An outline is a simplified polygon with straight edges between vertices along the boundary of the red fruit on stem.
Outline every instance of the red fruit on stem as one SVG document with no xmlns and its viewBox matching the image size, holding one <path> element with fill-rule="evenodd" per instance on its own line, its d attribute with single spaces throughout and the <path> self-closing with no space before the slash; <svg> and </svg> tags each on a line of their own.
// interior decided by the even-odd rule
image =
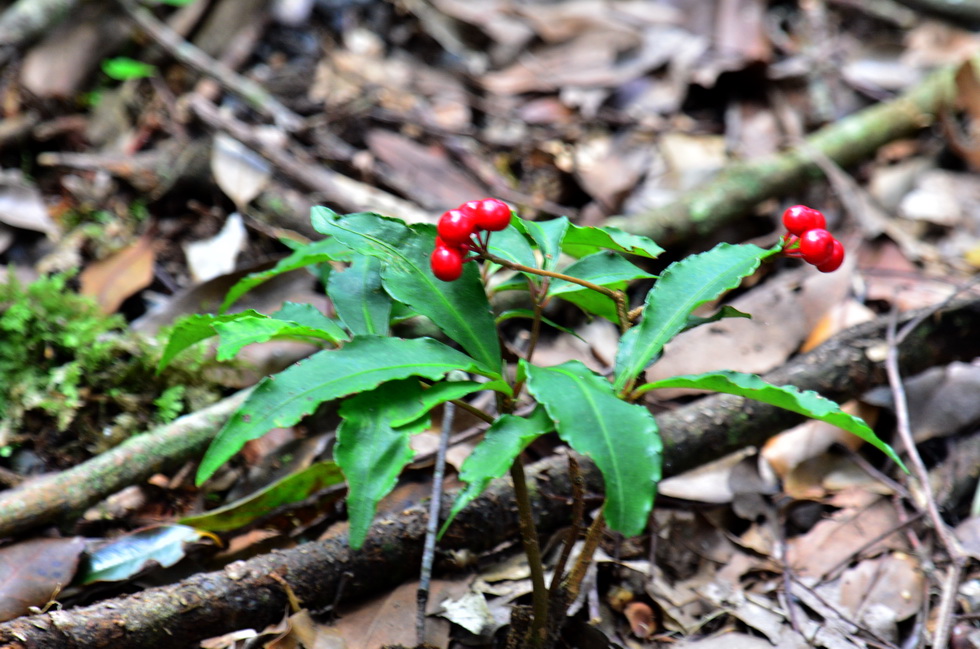
<svg viewBox="0 0 980 649">
<path fill-rule="evenodd" d="M 460 245 L 467 243 L 474 232 L 477 225 L 473 216 L 457 209 L 446 211 L 440 218 L 437 227 L 439 237 L 447 244 Z"/>
<path fill-rule="evenodd" d="M 448 282 L 456 280 L 461 276 L 463 268 L 463 251 L 457 247 L 437 245 L 430 257 L 430 265 L 433 273 L 438 279 Z"/>
<path fill-rule="evenodd" d="M 821 272 L 827 273 L 835 271 L 842 265 L 845 255 L 845 251 L 843 246 L 838 240 L 834 239 L 833 244 L 833 250 L 829 259 L 825 262 L 817 266 L 817 270 Z"/>
<path fill-rule="evenodd" d="M 801 236 L 809 230 L 826 228 L 826 220 L 823 214 L 819 211 L 803 205 L 794 205 L 785 210 L 782 217 L 783 224 L 790 233 Z"/>
<path fill-rule="evenodd" d="M 490 231 L 499 231 L 504 229 L 509 225 L 511 218 L 511 209 L 502 201 L 493 197 L 480 200 L 467 202 L 460 206 L 459 210 L 473 216 L 477 227 Z"/>
<path fill-rule="evenodd" d="M 816 266 L 822 265 L 830 260 L 834 249 L 833 244 L 835 240 L 833 236 L 827 230 L 818 228 L 809 230 L 803 233 L 800 237 L 799 249 L 802 257 L 805 261 Z"/>
</svg>

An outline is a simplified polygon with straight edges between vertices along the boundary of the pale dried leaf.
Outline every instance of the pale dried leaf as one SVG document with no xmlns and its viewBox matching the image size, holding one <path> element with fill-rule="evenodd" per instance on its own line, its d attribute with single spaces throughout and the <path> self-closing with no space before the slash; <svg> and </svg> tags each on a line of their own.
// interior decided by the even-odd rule
<svg viewBox="0 0 980 649">
<path fill-rule="evenodd" d="M 935 437 L 948 436 L 980 422 L 980 400 L 976 397 L 980 389 L 980 365 L 956 362 L 946 366 L 932 368 L 904 381 L 909 408 L 909 421 L 915 442 L 921 442 Z M 870 391 L 864 398 L 867 402 L 883 407 L 894 408 L 890 388 L 882 387 Z"/>
<path fill-rule="evenodd" d="M 260 155 L 233 138 L 223 133 L 217 133 L 214 138 L 210 161 L 211 170 L 216 182 L 221 189 L 235 204 L 239 210 L 243 210 L 252 200 L 262 192 L 271 177 L 271 164 Z"/>
<path fill-rule="evenodd" d="M 28 181 L 19 170 L 13 169 L 0 172 L 0 222 L 10 226 L 44 233 L 53 238 L 57 236 L 58 229 L 48 212 L 41 194 L 32 182 Z"/>
<path fill-rule="evenodd" d="M 232 272 L 235 268 L 238 255 L 246 247 L 248 236 L 241 214 L 235 212 L 228 216 L 220 232 L 212 238 L 185 244 L 184 249 L 191 275 L 196 283 L 202 283 Z"/>
</svg>

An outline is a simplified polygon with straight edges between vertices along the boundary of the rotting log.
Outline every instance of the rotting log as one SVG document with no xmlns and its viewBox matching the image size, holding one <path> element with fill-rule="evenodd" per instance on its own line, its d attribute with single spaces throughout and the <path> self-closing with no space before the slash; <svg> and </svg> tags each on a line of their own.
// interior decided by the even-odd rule
<svg viewBox="0 0 980 649">
<path fill-rule="evenodd" d="M 14 649 L 83 648 L 145 649 L 151 647 L 193 647 L 202 639 L 243 628 L 262 628 L 281 619 L 289 604 L 283 584 L 288 584 L 304 606 L 317 610 L 331 605 L 339 596 L 346 600 L 384 591 L 417 574 L 425 525 L 425 511 L 419 506 L 374 524 L 363 549 L 354 553 L 348 548 L 346 533 L 228 566 L 220 571 L 199 574 L 181 582 L 79 608 L 20 618 L 0 625 L 0 646 Z M 729 451 L 758 443 L 800 420 L 801 416 L 727 395 L 706 397 L 658 418 L 665 441 L 666 476 L 719 457 Z M 815 350 L 796 359 L 764 377 L 774 383 L 791 383 L 839 399 L 850 398 L 885 380 L 879 349 L 884 342 L 885 318 L 843 332 Z M 902 370 L 908 375 L 953 360 L 970 360 L 980 354 L 980 300 L 960 301 L 925 319 L 901 347 Z M 462 512 L 439 546 L 443 549 L 465 548 L 479 552 L 516 536 L 513 493 L 506 480 L 499 480 Z M 537 463 L 527 472 L 542 534 L 549 534 L 567 523 L 571 491 L 564 457 L 558 456 Z M 593 464 L 583 458 L 579 463 L 589 491 L 601 491 L 601 477 Z M 918 315 L 910 312 L 900 319 L 903 323 Z"/>
<path fill-rule="evenodd" d="M 788 194 L 809 182 L 823 177 L 823 172 L 808 151 L 814 149 L 841 167 L 849 167 L 872 156 L 881 146 L 901 138 L 910 136 L 933 123 L 937 115 L 953 98 L 953 69 L 947 67 L 933 73 L 922 82 L 891 101 L 876 104 L 844 118 L 809 135 L 803 146 L 791 148 L 785 152 L 730 165 L 702 184 L 687 191 L 669 204 L 642 212 L 609 218 L 605 224 L 650 237 L 663 246 L 716 232 L 720 227 L 744 215 L 764 200 Z"/>
</svg>

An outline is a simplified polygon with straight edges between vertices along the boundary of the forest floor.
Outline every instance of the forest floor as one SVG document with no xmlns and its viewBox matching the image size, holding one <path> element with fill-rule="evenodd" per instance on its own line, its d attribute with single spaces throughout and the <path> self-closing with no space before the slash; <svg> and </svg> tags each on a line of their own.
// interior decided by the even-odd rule
<svg viewBox="0 0 980 649">
<path fill-rule="evenodd" d="M 231 362 L 219 362 L 205 343 L 156 372 L 169 327 L 190 314 L 215 312 L 231 286 L 322 235 L 310 225 L 310 209 L 321 204 L 339 213 L 371 211 L 426 225 L 464 201 L 494 195 L 534 222 L 565 216 L 580 226 L 611 226 L 651 238 L 668 251 L 656 259 L 633 260 L 649 275 L 720 242 L 777 244 L 784 208 L 801 203 L 821 210 L 848 252 L 841 270 L 824 274 L 791 258 L 766 264 L 723 302 L 753 316 L 723 320 L 681 334 L 647 373 L 647 380 L 722 369 L 753 373 L 820 390 L 872 425 L 913 468 L 908 475 L 874 449 L 823 421 L 720 420 L 729 434 L 698 439 L 676 422 L 715 407 L 690 390 L 662 391 L 645 403 L 663 421 L 667 462 L 649 527 L 638 538 L 606 533 L 558 645 L 570 647 L 927 647 L 980 648 L 980 320 L 980 176 L 980 9 L 968 2 L 879 0 L 571 0 L 567 1 L 363 0 L 19 0 L 0 8 L 0 260 L 10 270 L 0 285 L 0 630 L 0 647 L 415 647 L 418 562 L 438 427 L 413 435 L 414 459 L 379 508 L 387 523 L 373 527 L 367 551 L 346 548 L 344 490 L 331 459 L 338 418 L 327 410 L 254 440 L 200 487 L 193 480 L 201 454 L 255 382 L 315 352 L 317 345 L 277 340 L 250 345 Z M 513 605 L 528 603 L 532 583 L 503 482 L 476 504 L 439 552 L 424 640 L 435 647 L 502 647 Z M 566 304 L 551 307 L 534 362 L 551 366 L 576 358 L 600 372 L 616 358 L 617 326 Z M 567 530 L 567 450 L 555 435 L 545 435 L 523 453 L 530 473 L 553 498 L 539 504 L 545 562 L 553 568 Z M 318 276 L 300 269 L 255 287 L 231 309 L 274 313 L 289 301 L 332 310 Z M 462 413 L 451 432 L 448 491 L 485 426 Z M 586 462 L 590 508 L 602 484 Z M 518 346 L 524 330 L 507 325 L 504 342 Z M 904 346 L 895 329 L 913 321 Z"/>
</svg>

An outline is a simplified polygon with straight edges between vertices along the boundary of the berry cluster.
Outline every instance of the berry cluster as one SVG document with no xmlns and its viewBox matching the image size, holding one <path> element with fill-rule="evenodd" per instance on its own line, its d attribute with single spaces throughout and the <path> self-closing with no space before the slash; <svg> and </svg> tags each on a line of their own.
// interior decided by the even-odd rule
<svg viewBox="0 0 980 649">
<path fill-rule="evenodd" d="M 467 201 L 457 208 L 444 212 L 438 222 L 435 246 L 430 258 L 430 263 L 433 274 L 439 279 L 447 282 L 456 280 L 461 276 L 466 252 L 479 250 L 486 247 L 487 239 L 479 237 L 481 232 L 501 231 L 507 227 L 511 219 L 511 210 L 504 202 L 494 198 Z M 477 234 L 477 240 L 472 239 Z"/>
<path fill-rule="evenodd" d="M 783 255 L 800 258 L 816 267 L 821 272 L 829 273 L 836 270 L 842 265 L 845 253 L 843 245 L 826 229 L 826 219 L 820 211 L 801 205 L 795 205 L 785 210 L 782 217 L 783 224 L 790 233 L 783 238 Z"/>
</svg>

